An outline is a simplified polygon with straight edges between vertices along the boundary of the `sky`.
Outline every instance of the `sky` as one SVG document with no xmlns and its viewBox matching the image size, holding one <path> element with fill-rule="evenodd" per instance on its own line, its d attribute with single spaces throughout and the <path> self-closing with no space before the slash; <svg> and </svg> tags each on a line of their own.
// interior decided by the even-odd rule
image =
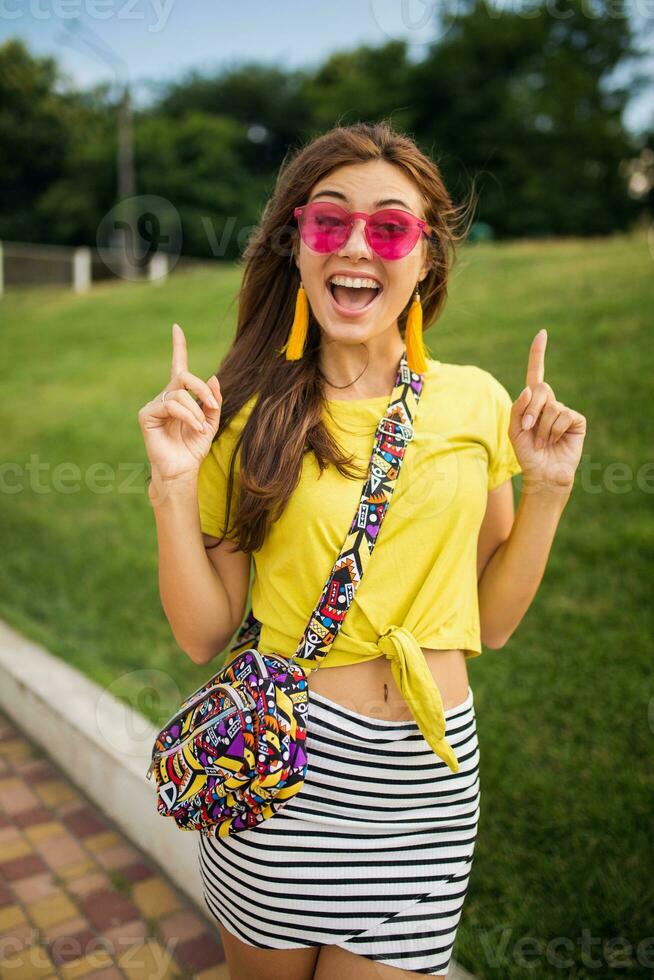
<svg viewBox="0 0 654 980">
<path fill-rule="evenodd" d="M 136 100 L 146 100 L 153 84 L 176 78 L 192 69 L 209 72 L 250 60 L 292 68 L 316 66 L 335 50 L 347 50 L 363 43 L 379 46 L 394 38 L 408 41 L 410 57 L 418 60 L 424 55 L 427 43 L 437 36 L 433 18 L 441 0 L 243 0 L 239 3 L 234 0 L 0 0 L 0 43 L 10 37 L 22 37 L 34 54 L 55 56 L 65 72 L 80 87 L 124 76 L 137 83 Z M 654 124 L 654 85 L 632 102 L 624 119 L 631 130 Z M 648 66 L 654 78 L 654 49 L 650 44 Z M 81 33 L 89 39 L 90 45 L 80 40 Z"/>
</svg>

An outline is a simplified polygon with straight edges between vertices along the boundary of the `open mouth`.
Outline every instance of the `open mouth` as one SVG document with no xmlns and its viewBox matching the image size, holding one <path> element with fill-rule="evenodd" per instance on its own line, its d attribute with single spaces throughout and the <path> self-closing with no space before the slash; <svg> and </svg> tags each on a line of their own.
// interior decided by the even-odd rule
<svg viewBox="0 0 654 980">
<path fill-rule="evenodd" d="M 326 283 L 326 287 L 338 312 L 347 316 L 356 316 L 366 311 L 376 302 L 383 290 L 382 284 L 372 285 L 373 280 L 366 277 L 361 285 L 354 286 L 328 280 Z"/>
</svg>

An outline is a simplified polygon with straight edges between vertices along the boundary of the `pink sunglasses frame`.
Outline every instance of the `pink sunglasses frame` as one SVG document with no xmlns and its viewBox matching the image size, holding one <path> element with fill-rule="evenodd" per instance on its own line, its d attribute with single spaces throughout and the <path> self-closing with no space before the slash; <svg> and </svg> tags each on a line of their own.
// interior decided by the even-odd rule
<svg viewBox="0 0 654 980">
<path fill-rule="evenodd" d="M 364 233 L 369 246 L 375 253 L 379 254 L 371 242 L 368 230 L 368 224 L 371 219 L 379 214 L 392 213 L 397 213 L 407 216 L 415 227 L 419 227 L 422 234 L 429 239 L 431 238 L 431 229 L 425 220 L 419 218 L 406 210 L 398 208 L 386 208 L 370 213 L 351 211 L 331 201 L 316 201 L 303 206 L 299 206 L 294 209 L 294 216 L 298 222 L 298 226 L 302 237 L 302 227 L 299 220 L 306 208 L 314 204 L 327 204 L 344 214 L 347 220 L 347 226 L 346 235 L 341 245 L 328 252 L 324 252 L 319 254 L 332 254 L 346 243 L 351 235 L 355 218 L 361 218 L 365 221 Z M 418 237 L 416 241 L 406 254 L 395 258 L 403 258 L 415 247 Z M 394 260 L 389 256 L 379 256 L 387 260 Z"/>
</svg>

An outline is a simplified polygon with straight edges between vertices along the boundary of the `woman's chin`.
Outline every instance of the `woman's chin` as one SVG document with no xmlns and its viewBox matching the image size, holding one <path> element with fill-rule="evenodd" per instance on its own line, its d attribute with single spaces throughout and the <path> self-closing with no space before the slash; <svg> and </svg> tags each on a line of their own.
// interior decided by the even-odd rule
<svg viewBox="0 0 654 980">
<path fill-rule="evenodd" d="M 324 342 L 335 342 L 356 345 L 366 341 L 374 335 L 374 323 L 370 322 L 343 321 L 332 317 L 327 317 L 321 326 L 322 333 Z"/>
</svg>

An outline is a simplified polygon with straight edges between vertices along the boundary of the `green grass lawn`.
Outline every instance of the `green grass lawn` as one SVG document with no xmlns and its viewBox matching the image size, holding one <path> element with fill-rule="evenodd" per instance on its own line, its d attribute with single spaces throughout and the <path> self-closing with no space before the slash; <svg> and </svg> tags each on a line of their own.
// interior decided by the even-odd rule
<svg viewBox="0 0 654 980">
<path fill-rule="evenodd" d="M 651 601 L 654 471 L 654 443 L 650 421 L 653 364 L 649 329 L 654 308 L 654 258 L 642 233 L 632 237 L 466 246 L 454 271 L 446 313 L 426 334 L 431 354 L 439 360 L 477 364 L 493 372 L 516 398 L 524 384 L 529 345 L 541 326 L 549 330 L 545 375 L 560 400 L 587 415 L 588 431 L 574 492 L 563 516 L 538 596 L 508 645 L 469 662 L 481 744 L 482 814 L 473 872 L 455 952 L 460 962 L 483 978 L 608 977 L 621 969 L 633 977 L 650 977 L 654 966 L 654 907 L 652 829 L 654 716 Z M 176 645 L 158 599 L 155 525 L 145 490 L 146 456 L 136 416 L 140 406 L 160 391 L 169 378 L 172 320 L 180 321 L 187 335 L 191 371 L 205 378 L 215 370 L 232 337 L 239 272 L 232 266 L 178 273 L 162 286 L 129 283 L 100 285 L 87 297 L 49 289 L 10 293 L 2 299 L 3 484 L 0 616 L 159 723 L 218 666 L 195 667 Z"/>
</svg>

